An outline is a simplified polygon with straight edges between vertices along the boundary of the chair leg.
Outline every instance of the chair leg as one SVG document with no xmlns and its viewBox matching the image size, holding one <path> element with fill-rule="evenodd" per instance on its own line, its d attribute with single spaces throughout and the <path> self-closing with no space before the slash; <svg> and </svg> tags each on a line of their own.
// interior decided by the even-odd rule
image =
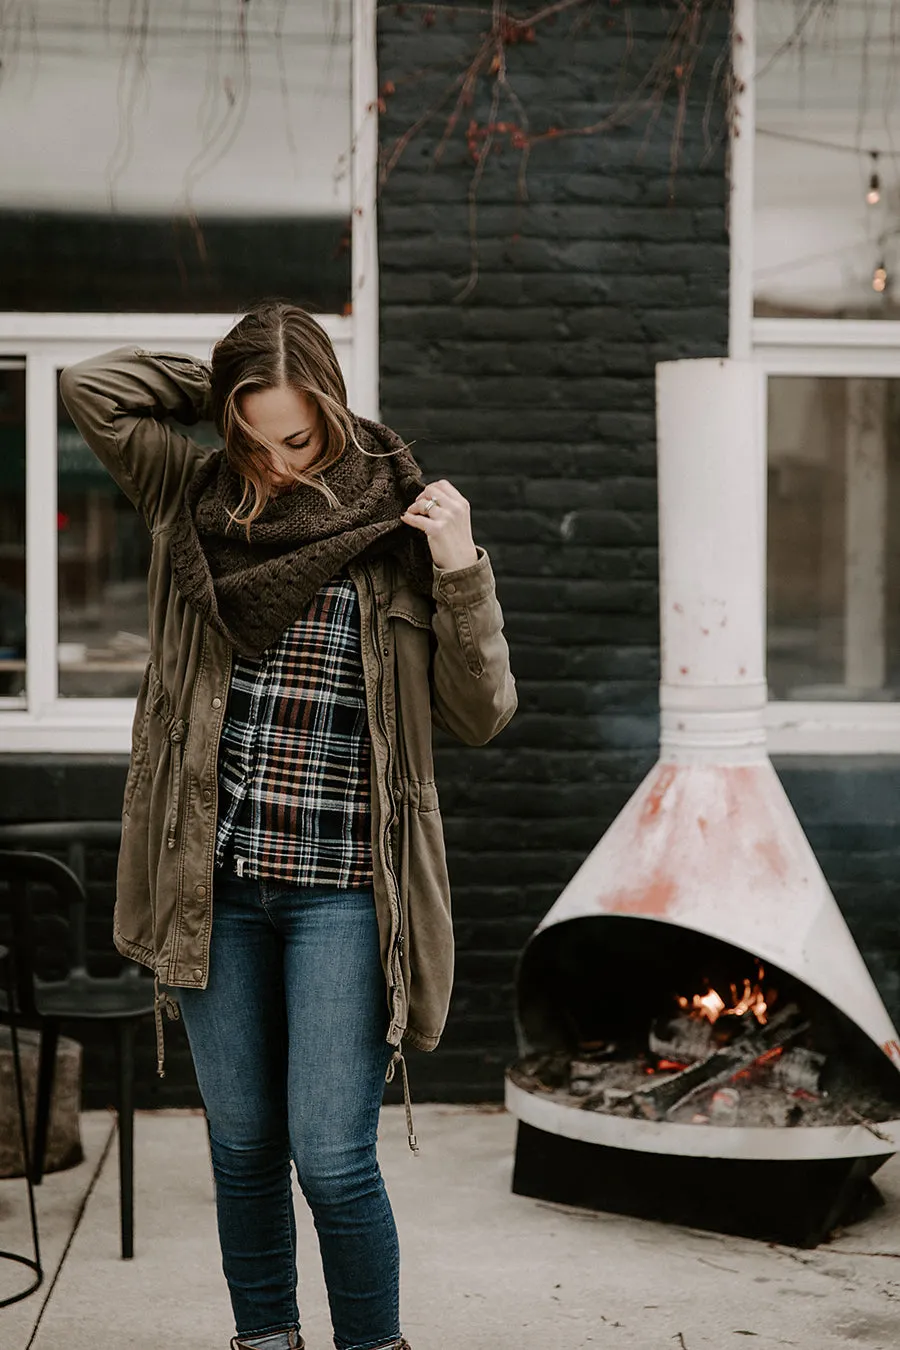
<svg viewBox="0 0 900 1350">
<path fill-rule="evenodd" d="M 134 1207 L 134 1156 L 133 1141 L 134 1119 L 134 1023 L 128 1019 L 119 1023 L 118 1036 L 118 1066 L 119 1082 L 118 1105 L 120 1205 L 121 1239 L 121 1254 L 123 1259 L 133 1259 Z"/>
<path fill-rule="evenodd" d="M 49 1019 L 42 1022 L 41 1031 L 32 1159 L 32 1181 L 34 1185 L 40 1184 L 43 1177 L 58 1044 L 60 1027 L 57 1021 Z"/>
<path fill-rule="evenodd" d="M 25 1299 L 43 1284 L 44 1274 L 41 1258 L 37 1216 L 33 1186 L 25 1091 L 22 1070 L 15 997 L 15 982 L 10 959 L 10 963 L 7 990 L 8 1001 L 7 1005 L 9 1022 L 16 1097 L 19 1119 L 24 1171 L 27 1191 L 34 1257 L 33 1260 L 19 1253 L 4 1251 L 0 1252 L 0 1258 L 22 1264 L 34 1272 L 34 1280 L 26 1288 L 0 1301 L 0 1309 Z"/>
</svg>

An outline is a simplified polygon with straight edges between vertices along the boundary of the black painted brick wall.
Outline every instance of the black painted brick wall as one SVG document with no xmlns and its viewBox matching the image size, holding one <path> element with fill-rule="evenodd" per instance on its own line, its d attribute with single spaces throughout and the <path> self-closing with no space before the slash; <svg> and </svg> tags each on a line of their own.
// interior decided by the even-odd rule
<svg viewBox="0 0 900 1350">
<path fill-rule="evenodd" d="M 723 13 L 706 46 L 692 84 L 676 173 L 672 176 L 673 106 L 603 136 L 557 139 L 535 147 L 527 170 L 528 202 L 517 203 L 518 156 L 508 144 L 489 160 L 477 195 L 478 282 L 467 299 L 457 300 L 471 262 L 468 197 L 474 166 L 463 136 L 451 138 L 436 169 L 433 154 L 446 124 L 436 117 L 410 145 L 383 187 L 379 211 L 382 415 L 411 441 L 428 477 L 449 478 L 471 501 L 476 538 L 493 557 L 520 699 L 518 715 L 492 746 L 473 750 L 441 740 L 437 763 L 456 916 L 457 974 L 449 1024 L 437 1053 L 410 1057 L 415 1090 L 464 1099 L 498 1095 L 514 1043 L 511 1014 L 515 958 L 525 939 L 653 761 L 657 729 L 658 624 L 654 369 L 658 360 L 725 354 L 727 344 L 726 178 L 717 101 L 708 102 L 712 67 L 723 50 L 728 17 Z M 594 6 L 589 24 L 577 28 L 564 16 L 508 50 L 509 76 L 535 130 L 586 125 L 620 103 L 661 57 L 673 7 L 653 2 Z M 379 21 L 380 78 L 387 87 L 381 130 L 386 152 L 461 70 L 485 26 L 484 17 L 437 6 L 433 12 L 384 10 Z M 461 123 L 488 121 L 489 88 L 485 82 Z M 513 105 L 504 105 L 497 120 L 521 121 Z"/>
</svg>

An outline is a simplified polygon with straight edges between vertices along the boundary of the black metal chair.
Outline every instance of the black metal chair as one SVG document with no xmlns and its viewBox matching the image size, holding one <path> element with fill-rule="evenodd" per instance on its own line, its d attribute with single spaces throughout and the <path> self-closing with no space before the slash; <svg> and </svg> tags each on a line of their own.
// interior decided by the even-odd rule
<svg viewBox="0 0 900 1350">
<path fill-rule="evenodd" d="M 32 1271 L 34 1278 L 26 1287 L 13 1295 L 0 1300 L 0 1308 L 6 1307 L 27 1297 L 41 1286 L 44 1276 L 40 1252 L 39 1236 L 32 1178 L 25 1097 L 14 997 L 15 975 L 13 955 L 9 948 L 0 945 L 0 965 L 6 970 L 6 990 L 8 1002 L 11 1046 L 17 1106 L 32 1238 L 33 1257 L 7 1250 L 0 1251 L 0 1258 L 24 1266 Z"/>
<path fill-rule="evenodd" d="M 119 838 L 119 826 L 109 822 L 44 823 L 0 826 L 0 885 L 4 884 L 9 897 L 16 976 L 16 1013 L 22 1022 L 35 1024 L 41 1032 L 33 1146 L 31 1152 L 31 1179 L 35 1185 L 42 1180 L 57 1046 L 62 1021 L 107 1021 L 115 1028 L 118 1059 L 118 1103 L 121 1242 L 122 1258 L 133 1257 L 133 1194 L 134 1032 L 136 1019 L 154 1013 L 153 982 L 133 963 L 124 963 L 121 975 L 101 977 L 90 974 L 87 965 L 87 897 L 83 881 L 86 843 L 114 844 Z M 30 892 L 33 886 L 49 887 L 68 914 L 68 970 L 61 979 L 44 980 L 37 974 L 37 932 Z M 43 852 L 17 851 L 34 842 L 65 849 L 80 872 Z M 8 999 L 0 997 L 0 1009 L 9 1015 Z M 1 848 L 12 843 L 16 850 Z"/>
</svg>

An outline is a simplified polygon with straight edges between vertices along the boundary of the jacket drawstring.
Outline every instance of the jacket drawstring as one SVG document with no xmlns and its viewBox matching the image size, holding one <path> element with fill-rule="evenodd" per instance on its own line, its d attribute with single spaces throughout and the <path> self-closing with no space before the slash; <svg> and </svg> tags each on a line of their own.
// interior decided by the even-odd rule
<svg viewBox="0 0 900 1350">
<path fill-rule="evenodd" d="M 156 1038 L 157 1060 L 157 1072 L 159 1077 L 165 1077 L 164 1060 L 165 1054 L 162 1009 L 164 1005 L 170 1020 L 178 1020 L 180 1016 L 180 1011 L 177 1004 L 168 993 L 161 992 L 158 973 L 154 977 L 154 1017 Z"/>
<path fill-rule="evenodd" d="M 399 1045 L 391 1057 L 384 1080 L 389 1083 L 393 1080 L 397 1063 L 399 1062 L 402 1074 L 403 1089 L 408 1135 L 408 1143 L 411 1150 L 414 1154 L 419 1154 L 419 1149 L 413 1123 L 406 1060 Z"/>
</svg>

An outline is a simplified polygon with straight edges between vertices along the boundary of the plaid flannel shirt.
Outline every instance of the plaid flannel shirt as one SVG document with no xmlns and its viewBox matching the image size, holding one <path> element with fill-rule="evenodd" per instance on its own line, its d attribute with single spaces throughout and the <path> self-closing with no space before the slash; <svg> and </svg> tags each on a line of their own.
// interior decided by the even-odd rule
<svg viewBox="0 0 900 1350">
<path fill-rule="evenodd" d="M 235 867 L 241 876 L 273 878 L 292 886 L 329 886 L 345 888 L 371 884 L 372 872 L 369 764 L 370 742 L 360 644 L 360 612 L 354 582 L 341 576 L 325 584 L 313 598 L 308 609 L 257 661 L 235 655 L 218 763 L 219 807 L 216 842 L 216 864 Z"/>
</svg>

